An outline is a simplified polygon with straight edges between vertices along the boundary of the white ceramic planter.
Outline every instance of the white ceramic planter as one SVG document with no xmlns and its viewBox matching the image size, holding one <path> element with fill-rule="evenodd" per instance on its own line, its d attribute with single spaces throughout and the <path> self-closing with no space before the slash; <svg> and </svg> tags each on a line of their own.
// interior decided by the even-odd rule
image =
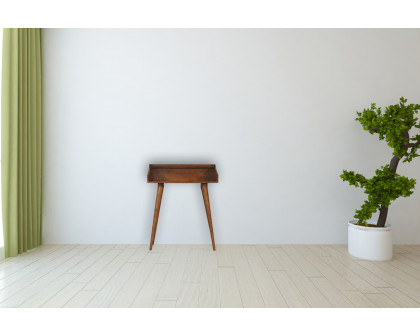
<svg viewBox="0 0 420 336">
<path fill-rule="evenodd" d="M 388 224 L 384 227 L 371 227 L 356 225 L 357 221 L 353 220 L 348 222 L 348 251 L 350 255 L 362 259 L 376 261 L 384 261 L 392 259 L 392 233 L 390 225 Z M 367 221 L 368 224 L 377 224 L 373 221 Z"/>
</svg>

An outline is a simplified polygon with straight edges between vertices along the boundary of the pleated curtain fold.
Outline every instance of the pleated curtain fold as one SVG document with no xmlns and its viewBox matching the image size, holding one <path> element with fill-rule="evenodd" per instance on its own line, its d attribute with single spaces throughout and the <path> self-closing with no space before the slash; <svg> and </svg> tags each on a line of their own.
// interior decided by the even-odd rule
<svg viewBox="0 0 420 336">
<path fill-rule="evenodd" d="M 1 122 L 1 148 L 2 204 L 5 258 L 12 257 L 38 246 L 41 244 L 42 236 L 42 119 L 43 112 L 42 91 L 42 29 L 7 28 L 3 30 Z"/>
</svg>

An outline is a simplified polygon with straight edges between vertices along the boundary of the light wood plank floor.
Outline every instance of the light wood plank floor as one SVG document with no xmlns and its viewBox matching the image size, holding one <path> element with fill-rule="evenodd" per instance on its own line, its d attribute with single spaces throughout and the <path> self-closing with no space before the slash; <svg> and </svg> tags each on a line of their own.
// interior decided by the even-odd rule
<svg viewBox="0 0 420 336">
<path fill-rule="evenodd" d="M 156 245 L 150 253 L 147 245 L 45 245 L 17 257 L 0 261 L 0 307 L 146 307 L 150 308 L 201 307 L 364 307 L 420 307 L 420 245 L 394 245 L 394 258 L 387 262 L 362 261 L 348 255 L 346 245 L 218 245 L 216 253 L 212 251 L 210 245 Z"/>
</svg>

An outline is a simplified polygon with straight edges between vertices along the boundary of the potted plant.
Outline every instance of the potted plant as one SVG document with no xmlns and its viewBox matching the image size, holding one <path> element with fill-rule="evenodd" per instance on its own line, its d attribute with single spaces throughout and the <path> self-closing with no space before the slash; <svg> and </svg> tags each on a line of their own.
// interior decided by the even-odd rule
<svg viewBox="0 0 420 336">
<path fill-rule="evenodd" d="M 399 104 L 387 106 L 383 112 L 372 103 L 370 108 L 357 113 L 357 120 L 362 124 L 363 128 L 373 134 L 378 134 L 380 140 L 385 140 L 393 150 L 393 157 L 389 163 L 376 170 L 375 175 L 369 179 L 358 173 L 344 170 L 340 177 L 351 185 L 363 188 L 368 197 L 360 209 L 356 210 L 355 219 L 350 221 L 348 225 L 348 252 L 358 258 L 370 260 L 388 260 L 392 258 L 392 234 L 390 225 L 386 221 L 389 207 L 391 202 L 400 197 L 407 197 L 412 195 L 416 180 L 396 173 L 399 162 L 409 162 L 414 158 L 419 156 L 416 152 L 420 145 L 420 134 L 410 136 L 410 129 L 415 128 L 420 128 L 420 124 L 415 116 L 420 108 L 418 104 L 406 105 L 407 100 L 402 97 Z M 373 214 L 379 210 L 379 216 L 377 221 L 370 220 Z"/>
</svg>

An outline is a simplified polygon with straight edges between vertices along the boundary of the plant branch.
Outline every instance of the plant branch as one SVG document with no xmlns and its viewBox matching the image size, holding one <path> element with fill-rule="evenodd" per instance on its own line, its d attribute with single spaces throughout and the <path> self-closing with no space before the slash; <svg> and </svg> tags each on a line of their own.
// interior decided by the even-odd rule
<svg viewBox="0 0 420 336">
<path fill-rule="evenodd" d="M 378 228 L 379 227 L 383 227 L 385 226 L 388 213 L 388 207 L 383 205 L 382 205 L 380 209 L 379 216 L 377 223 Z M 390 167 L 392 172 L 395 174 L 399 163 L 403 155 L 402 156 L 396 155 L 391 159 L 389 167 Z M 401 133 L 401 136 L 409 141 L 409 132 L 406 130 Z M 407 152 L 409 145 L 408 147 L 408 143 L 405 147 L 405 152 Z"/>
<path fill-rule="evenodd" d="M 408 148 L 417 147 L 419 144 L 420 146 L 420 141 L 415 142 L 417 143 L 410 143 L 408 144 Z"/>
<path fill-rule="evenodd" d="M 371 128 L 370 127 L 369 131 L 372 131 L 376 132 L 379 128 L 379 126 L 375 126 Z"/>
</svg>

